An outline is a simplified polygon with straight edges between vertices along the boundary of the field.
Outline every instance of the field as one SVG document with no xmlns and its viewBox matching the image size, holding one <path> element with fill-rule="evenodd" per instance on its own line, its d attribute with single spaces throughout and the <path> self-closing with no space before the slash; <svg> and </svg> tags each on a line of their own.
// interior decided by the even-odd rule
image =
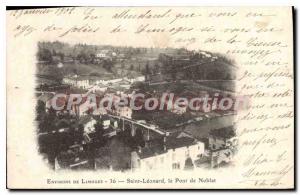
<svg viewBox="0 0 300 195">
<path fill-rule="evenodd" d="M 37 65 L 37 74 L 50 76 L 58 79 L 62 79 L 64 76 L 75 73 L 81 75 L 90 75 L 109 76 L 109 75 L 113 76 L 113 73 L 109 72 L 100 65 L 73 63 L 75 64 L 69 63 L 65 63 L 61 68 L 57 65 L 40 65 L 42 64 Z"/>
</svg>

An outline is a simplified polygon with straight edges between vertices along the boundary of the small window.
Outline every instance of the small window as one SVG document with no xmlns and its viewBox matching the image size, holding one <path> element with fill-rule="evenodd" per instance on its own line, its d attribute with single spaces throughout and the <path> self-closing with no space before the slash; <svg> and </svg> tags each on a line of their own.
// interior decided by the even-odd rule
<svg viewBox="0 0 300 195">
<path fill-rule="evenodd" d="M 178 163 L 173 163 L 172 165 L 172 169 L 176 169 L 174 170 L 179 169 L 180 169 L 180 164 Z"/>
</svg>

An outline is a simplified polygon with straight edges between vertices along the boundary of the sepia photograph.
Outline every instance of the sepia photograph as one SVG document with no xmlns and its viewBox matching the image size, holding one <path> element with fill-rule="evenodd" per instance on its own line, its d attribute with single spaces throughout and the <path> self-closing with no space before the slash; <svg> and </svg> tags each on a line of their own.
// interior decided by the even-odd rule
<svg viewBox="0 0 300 195">
<path fill-rule="evenodd" d="M 237 68 L 233 60 L 221 54 L 206 51 L 168 48 L 139 48 L 119 46 L 78 44 L 73 45 L 56 41 L 54 42 L 39 42 L 37 56 L 36 90 L 37 104 L 36 110 L 37 134 L 40 154 L 45 158 L 45 162 L 54 170 L 67 169 L 104 169 L 122 171 L 145 171 L 155 169 L 171 170 L 175 169 L 186 170 L 234 166 L 234 156 L 238 149 L 238 145 L 234 121 L 237 104 L 246 102 L 237 102 L 235 91 L 235 72 Z"/>
<path fill-rule="evenodd" d="M 113 7 L 82 6 L 76 7 L 6 7 L 6 150 L 7 190 L 56 189 L 74 190 L 78 189 L 109 190 L 175 190 L 296 190 L 295 144 L 296 140 L 295 109 L 294 15 L 296 10 L 290 6 L 266 7 L 183 7 L 175 6 Z"/>
</svg>

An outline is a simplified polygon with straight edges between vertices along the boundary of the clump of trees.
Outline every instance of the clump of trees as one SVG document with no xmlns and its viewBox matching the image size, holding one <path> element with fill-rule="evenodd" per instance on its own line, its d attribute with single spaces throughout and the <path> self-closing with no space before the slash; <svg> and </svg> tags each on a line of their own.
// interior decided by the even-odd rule
<svg viewBox="0 0 300 195">
<path fill-rule="evenodd" d="M 44 153 L 47 155 L 49 164 L 53 169 L 55 164 L 55 159 L 61 151 L 67 150 L 69 146 L 73 145 L 75 142 L 79 142 L 83 140 L 83 127 L 77 124 L 76 123 L 73 117 L 68 114 L 58 116 L 55 110 L 51 108 L 46 112 L 45 102 L 38 101 L 36 108 L 36 113 L 37 113 L 36 117 L 38 138 L 39 149 L 40 153 Z M 66 129 L 65 131 L 59 132 L 58 129 Z"/>
<path fill-rule="evenodd" d="M 39 48 L 38 51 L 37 55 L 38 61 L 45 61 L 51 63 L 53 60 L 51 51 L 48 49 L 43 48 Z"/>
</svg>

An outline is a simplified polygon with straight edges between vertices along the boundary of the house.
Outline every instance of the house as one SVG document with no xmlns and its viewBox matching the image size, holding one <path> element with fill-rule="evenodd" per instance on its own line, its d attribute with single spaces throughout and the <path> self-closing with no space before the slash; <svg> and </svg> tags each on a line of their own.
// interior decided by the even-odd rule
<svg viewBox="0 0 300 195">
<path fill-rule="evenodd" d="M 145 76 L 137 76 L 139 77 L 135 77 L 125 78 L 132 83 L 137 82 L 144 82 L 145 80 Z"/>
<path fill-rule="evenodd" d="M 139 170 L 144 171 L 157 169 L 170 170 L 178 170 L 191 169 L 195 166 L 195 162 L 199 159 L 200 155 L 204 153 L 204 143 L 201 142 L 193 138 L 186 136 L 180 137 L 163 137 L 163 143 L 153 144 L 141 148 L 141 146 L 138 150 L 131 153 L 131 170 Z"/>
<path fill-rule="evenodd" d="M 119 107 L 115 109 L 115 114 L 119 116 L 131 119 L 132 117 L 132 109 L 128 106 L 121 106 L 123 107 Z"/>
<path fill-rule="evenodd" d="M 68 84 L 72 86 L 75 86 L 76 84 L 78 75 L 71 75 L 73 76 L 70 75 L 65 77 L 64 77 L 62 81 L 64 84 Z"/>
<path fill-rule="evenodd" d="M 54 96 L 54 94 L 52 93 L 42 93 L 42 95 L 40 95 L 37 99 L 45 104 L 45 109 L 47 110 L 45 110 L 46 112 L 49 108 L 50 110 L 51 105 L 51 101 Z"/>
<path fill-rule="evenodd" d="M 84 127 L 84 133 L 91 133 L 95 131 L 95 125 L 97 122 L 94 117 L 87 115 L 89 116 L 84 116 L 79 119 L 79 124 L 82 124 Z"/>
<path fill-rule="evenodd" d="M 99 83 L 94 85 L 90 88 L 89 87 L 89 91 L 90 91 L 95 93 L 96 91 L 105 92 L 106 91 L 108 87 L 106 85 Z"/>
<path fill-rule="evenodd" d="M 173 107 L 170 111 L 173 113 L 180 115 L 186 113 L 187 111 L 187 106 L 173 106 Z"/>
<path fill-rule="evenodd" d="M 96 54 L 96 58 L 103 58 L 104 59 L 110 57 L 110 51 L 105 49 L 101 50 L 99 50 L 101 51 Z"/>
<path fill-rule="evenodd" d="M 212 150 L 217 150 L 223 148 L 236 147 L 238 142 L 235 131 L 234 126 L 229 126 L 227 127 L 216 129 L 211 130 L 209 134 L 209 148 Z"/>
<path fill-rule="evenodd" d="M 209 136 L 208 141 L 209 139 L 209 148 L 210 156 L 211 160 L 210 160 L 212 168 L 217 167 L 223 164 L 227 164 L 231 162 L 236 152 L 236 147 L 237 149 L 238 142 L 235 131 L 235 127 L 233 126 L 229 126 L 227 127 L 211 130 Z"/>
<path fill-rule="evenodd" d="M 130 80 L 129 82 L 127 78 L 123 78 L 122 80 L 115 83 L 114 82 L 114 86 L 119 86 L 124 88 L 128 90 L 130 88 L 131 84 Z"/>
<path fill-rule="evenodd" d="M 106 115 L 100 115 L 100 116 L 97 120 L 90 116 L 88 116 L 82 117 L 82 120 L 86 120 L 91 119 L 86 124 L 84 127 L 84 132 L 85 132 L 84 136 L 85 142 L 89 143 L 90 142 L 95 139 L 96 139 L 96 135 L 95 126 L 98 120 L 102 128 L 101 127 L 101 131 L 103 131 L 103 137 L 109 138 L 114 136 L 117 135 L 117 132 L 120 131 L 118 127 L 118 122 L 114 119 L 113 119 Z"/>
<path fill-rule="evenodd" d="M 107 113 L 106 109 L 100 106 L 101 97 L 100 96 L 96 96 L 96 102 L 91 101 L 92 99 L 88 99 L 87 94 L 83 94 L 81 102 L 72 106 L 72 110 L 69 113 L 80 117 L 83 116 L 91 114 L 96 115 L 107 114 Z M 89 101 L 87 100 L 91 100 Z"/>
<path fill-rule="evenodd" d="M 80 88 L 84 88 L 85 89 L 93 87 L 95 85 L 101 84 L 106 85 L 115 83 L 119 82 L 123 80 L 122 78 L 114 78 L 112 75 L 108 74 L 99 76 L 83 75 L 78 75 L 74 74 L 76 75 L 69 75 L 63 78 L 63 83 L 66 84 Z"/>
<path fill-rule="evenodd" d="M 233 158 L 235 154 L 235 150 L 234 150 L 230 148 L 219 148 L 221 149 L 213 150 L 211 152 L 211 156 L 210 163 L 211 168 L 219 167 L 223 165 L 223 164 L 227 164 L 231 162 L 232 162 Z"/>
<path fill-rule="evenodd" d="M 85 89 L 90 88 L 90 81 L 88 77 L 86 76 L 79 76 L 78 78 L 77 76 L 77 81 L 75 86 L 79 88 Z"/>
<path fill-rule="evenodd" d="M 111 123 L 111 118 L 109 116 L 105 115 L 101 115 L 100 118 L 101 124 L 103 127 L 103 129 L 108 129 L 110 127 Z"/>
<path fill-rule="evenodd" d="M 100 84 L 106 85 L 116 83 L 122 81 L 122 79 L 120 78 L 115 78 L 117 79 L 111 78 L 104 78 L 106 79 L 101 79 L 96 82 L 97 84 L 102 83 Z"/>
<path fill-rule="evenodd" d="M 66 84 L 82 89 L 88 89 L 92 87 L 96 82 L 99 78 L 96 78 L 92 76 L 80 75 L 70 75 L 63 78 L 63 83 Z"/>
<path fill-rule="evenodd" d="M 96 52 L 95 58 L 96 57 L 95 61 L 98 63 L 99 63 L 103 60 L 113 60 L 111 59 L 116 57 L 116 53 L 111 51 L 107 49 L 102 49 L 104 50 L 100 50 L 97 54 Z"/>
</svg>

